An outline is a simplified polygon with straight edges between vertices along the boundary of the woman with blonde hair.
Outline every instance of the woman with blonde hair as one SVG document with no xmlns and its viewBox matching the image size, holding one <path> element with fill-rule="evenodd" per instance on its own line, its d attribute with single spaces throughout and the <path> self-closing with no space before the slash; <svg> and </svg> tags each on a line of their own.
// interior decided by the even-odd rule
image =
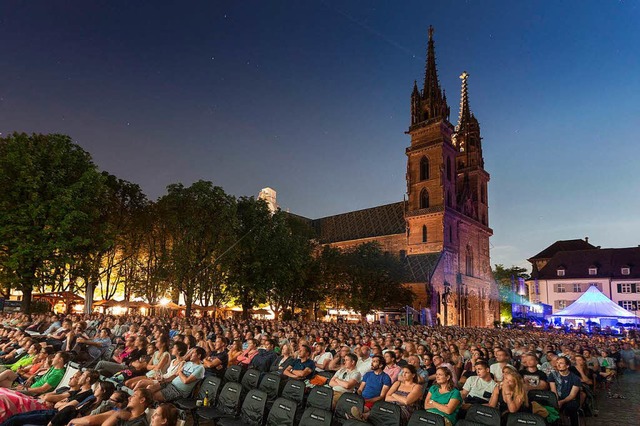
<svg viewBox="0 0 640 426">
<path fill-rule="evenodd" d="M 510 365 L 506 365 L 503 369 L 503 380 L 494 389 L 488 405 L 494 408 L 498 408 L 503 415 L 506 414 L 520 412 L 530 412 L 529 404 L 523 378 L 514 367 Z"/>
<path fill-rule="evenodd" d="M 446 425 L 452 425 L 456 423 L 457 419 L 457 415 L 463 400 L 460 392 L 455 386 L 453 380 L 453 373 L 447 367 L 437 367 L 435 375 L 435 383 L 428 391 L 424 406 L 425 410 L 439 415 L 443 417 Z"/>
</svg>

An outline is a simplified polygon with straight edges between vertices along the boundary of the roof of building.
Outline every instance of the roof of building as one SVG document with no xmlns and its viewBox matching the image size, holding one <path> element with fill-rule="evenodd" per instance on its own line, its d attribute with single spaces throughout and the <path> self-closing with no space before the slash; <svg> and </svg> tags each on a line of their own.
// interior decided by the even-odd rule
<svg viewBox="0 0 640 426">
<path fill-rule="evenodd" d="M 640 278 L 640 247 L 631 247 L 629 248 L 613 248 L 584 250 L 566 251 L 557 252 L 549 261 L 538 273 L 538 279 L 577 278 L 603 278 L 630 279 Z M 631 270 L 629 275 L 622 275 L 622 267 L 627 267 Z M 589 268 L 597 268 L 597 275 L 589 275 Z M 558 278 L 557 269 L 565 269 L 564 276 Z"/>
<path fill-rule="evenodd" d="M 406 256 L 406 267 L 409 277 L 410 282 L 430 282 L 433 273 L 437 267 L 441 256 L 441 252 L 434 253 Z"/>
<path fill-rule="evenodd" d="M 406 232 L 406 226 L 404 217 L 405 205 L 405 201 L 345 213 L 327 217 L 316 219 L 311 222 L 320 242 L 324 244 L 329 243 L 389 235 L 400 234 Z"/>
<path fill-rule="evenodd" d="M 587 241 L 582 239 L 575 239 L 571 240 L 561 240 L 557 241 L 536 255 L 527 260 L 529 261 L 537 259 L 548 259 L 552 258 L 555 254 L 561 251 L 570 251 L 585 250 L 596 249 L 596 247 L 592 245 Z"/>
</svg>

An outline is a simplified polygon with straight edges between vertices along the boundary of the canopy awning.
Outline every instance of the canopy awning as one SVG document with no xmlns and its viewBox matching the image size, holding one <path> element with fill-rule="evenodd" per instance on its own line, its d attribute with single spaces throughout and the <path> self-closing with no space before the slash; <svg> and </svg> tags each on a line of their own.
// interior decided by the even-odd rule
<svg viewBox="0 0 640 426">
<path fill-rule="evenodd" d="M 591 286 L 583 295 L 570 305 L 564 309 L 552 315 L 554 317 L 587 318 L 637 318 L 636 315 L 618 305 L 601 292 L 596 286 Z"/>
<path fill-rule="evenodd" d="M 54 304 L 60 301 L 67 303 L 84 303 L 84 298 L 72 292 L 65 291 L 63 292 L 57 292 L 41 293 L 33 294 L 32 297 L 34 300 L 41 299 L 47 300 L 50 303 Z"/>
</svg>

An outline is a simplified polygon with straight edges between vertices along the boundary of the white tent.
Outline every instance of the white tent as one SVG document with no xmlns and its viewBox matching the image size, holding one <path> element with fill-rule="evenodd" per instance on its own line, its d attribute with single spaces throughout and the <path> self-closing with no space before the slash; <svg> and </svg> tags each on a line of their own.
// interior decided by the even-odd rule
<svg viewBox="0 0 640 426">
<path fill-rule="evenodd" d="M 621 307 L 611 300 L 605 295 L 595 286 L 591 286 L 584 294 L 573 303 L 564 309 L 552 315 L 553 317 L 576 318 L 616 318 L 637 319 L 636 315 L 629 311 Z"/>
</svg>

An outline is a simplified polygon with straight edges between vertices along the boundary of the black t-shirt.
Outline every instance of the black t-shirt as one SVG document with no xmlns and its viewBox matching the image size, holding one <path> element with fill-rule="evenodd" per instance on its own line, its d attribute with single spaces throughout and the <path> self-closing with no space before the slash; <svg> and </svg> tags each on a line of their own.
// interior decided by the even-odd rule
<svg viewBox="0 0 640 426">
<path fill-rule="evenodd" d="M 117 426 L 149 426 L 149 423 L 147 417 L 145 413 L 135 418 L 132 418 L 126 421 L 124 420 L 120 420 L 117 422 Z"/>
<path fill-rule="evenodd" d="M 224 376 L 226 369 L 228 365 L 228 352 L 225 350 L 218 352 L 212 352 L 209 358 L 213 360 L 218 358 L 220 361 L 220 365 L 216 367 L 209 367 L 205 368 L 205 374 L 211 376 L 216 376 L 221 378 Z"/>
<path fill-rule="evenodd" d="M 93 392 L 90 388 L 89 390 L 77 392 L 75 395 L 69 398 L 69 401 L 76 401 L 81 402 L 83 401 L 90 396 L 93 395 Z"/>
<path fill-rule="evenodd" d="M 532 387 L 537 387 L 540 383 L 540 381 L 548 381 L 547 375 L 542 371 L 537 369 L 533 372 L 531 372 L 526 369 L 522 369 L 519 373 L 523 378 L 525 383 Z"/>
<path fill-rule="evenodd" d="M 557 392 L 560 399 L 564 399 L 568 397 L 570 393 L 573 386 L 581 387 L 581 381 L 579 377 L 574 374 L 570 372 L 567 376 L 563 376 L 557 372 L 553 372 L 549 376 L 549 383 L 556 383 Z"/>
</svg>

